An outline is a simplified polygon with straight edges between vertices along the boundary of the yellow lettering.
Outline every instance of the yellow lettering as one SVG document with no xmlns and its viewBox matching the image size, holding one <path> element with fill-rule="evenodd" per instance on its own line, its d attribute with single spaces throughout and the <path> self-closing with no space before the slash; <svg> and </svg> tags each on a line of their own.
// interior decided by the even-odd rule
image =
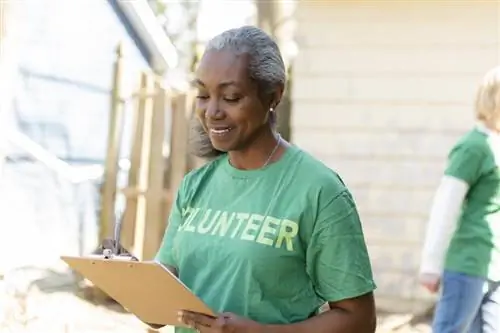
<svg viewBox="0 0 500 333">
<path fill-rule="evenodd" d="M 198 233 L 204 234 L 208 232 L 210 230 L 217 220 L 221 212 L 217 210 L 210 220 L 210 222 L 208 223 L 210 214 L 206 214 L 204 220 L 199 224 L 197 229 Z"/>
<path fill-rule="evenodd" d="M 257 238 L 256 242 L 262 244 L 266 245 L 271 246 L 273 245 L 274 239 L 274 237 L 277 233 L 277 228 L 280 224 L 280 220 L 270 216 L 267 216 L 264 220 L 263 226 L 262 227 Z M 273 238 L 269 238 L 266 236 L 272 237 L 273 237 Z"/>
<path fill-rule="evenodd" d="M 200 209 L 198 208 L 194 209 L 192 208 L 188 208 L 185 213 L 185 214 L 189 214 L 182 228 L 185 231 L 194 232 L 195 230 L 195 228 L 192 224 L 193 221 L 197 215 Z"/>
<path fill-rule="evenodd" d="M 239 231 L 244 221 L 246 221 L 249 217 L 250 215 L 247 213 L 236 213 L 236 218 L 238 221 L 238 223 L 231 236 L 233 239 Z"/>
<path fill-rule="evenodd" d="M 255 240 L 255 239 L 257 235 L 256 233 L 261 223 L 264 219 L 264 216 L 257 214 L 252 214 L 249 218 L 245 228 L 242 233 L 241 238 L 243 240 L 247 240 L 251 241 Z"/>
<path fill-rule="evenodd" d="M 218 220 L 213 229 L 211 234 L 214 235 L 218 232 L 219 232 L 219 236 L 225 236 L 227 233 L 236 214 L 232 213 L 228 220 L 228 212 L 222 212 Z"/>
<path fill-rule="evenodd" d="M 275 247 L 280 248 L 285 240 L 286 244 L 286 250 L 292 252 L 293 250 L 293 238 L 297 237 L 298 231 L 298 224 L 295 222 L 290 220 L 284 219 L 281 222 L 281 226 L 279 232 L 277 240 Z"/>
<path fill-rule="evenodd" d="M 201 221 L 198 225 L 201 224 L 205 223 L 210 217 L 212 211 L 211 209 L 207 209 Z M 191 223 L 194 221 L 194 217 L 193 219 L 190 219 L 190 223 L 189 224 L 186 228 L 186 231 L 195 232 L 196 228 L 197 227 L 193 224 Z M 188 228 L 189 226 L 189 230 Z"/>
</svg>

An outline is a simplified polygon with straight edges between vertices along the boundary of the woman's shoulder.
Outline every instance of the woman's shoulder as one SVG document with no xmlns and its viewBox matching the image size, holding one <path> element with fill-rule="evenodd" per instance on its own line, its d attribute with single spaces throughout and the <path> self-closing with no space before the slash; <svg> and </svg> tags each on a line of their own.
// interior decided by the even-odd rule
<svg viewBox="0 0 500 333">
<path fill-rule="evenodd" d="M 218 168 L 227 156 L 224 154 L 212 160 L 208 161 L 203 165 L 197 168 L 195 168 L 186 173 L 184 177 L 181 185 L 181 189 L 185 190 L 196 187 L 200 184 L 204 182 L 208 179 L 210 179 L 213 174 Z"/>
<path fill-rule="evenodd" d="M 488 155 L 491 150 L 490 144 L 488 139 L 489 135 L 480 129 L 478 128 L 474 128 L 460 136 L 452 147 L 449 154 L 449 159 L 453 156 L 462 155 L 475 156 L 479 157 Z"/>
<path fill-rule="evenodd" d="M 488 134 L 482 130 L 478 128 L 473 128 L 460 136 L 456 142 L 454 147 L 462 147 L 477 148 L 486 147 L 488 140 Z"/>
<path fill-rule="evenodd" d="M 299 148 L 300 162 L 297 168 L 296 168 L 294 177 L 299 179 L 303 178 L 305 183 L 308 184 L 309 188 L 319 191 L 327 191 L 331 195 L 337 195 L 348 190 L 346 185 L 340 174 L 333 168 L 327 165 L 322 161 L 309 153 Z"/>
</svg>

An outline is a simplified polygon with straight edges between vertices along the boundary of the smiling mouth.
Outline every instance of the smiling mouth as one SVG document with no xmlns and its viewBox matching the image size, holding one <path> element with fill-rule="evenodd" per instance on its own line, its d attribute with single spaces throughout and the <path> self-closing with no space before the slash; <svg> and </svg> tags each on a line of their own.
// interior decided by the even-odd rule
<svg viewBox="0 0 500 333">
<path fill-rule="evenodd" d="M 233 129 L 228 127 L 229 128 L 221 128 L 217 129 L 213 128 L 210 129 L 210 133 L 214 134 L 215 135 L 223 135 L 228 133 Z"/>
</svg>

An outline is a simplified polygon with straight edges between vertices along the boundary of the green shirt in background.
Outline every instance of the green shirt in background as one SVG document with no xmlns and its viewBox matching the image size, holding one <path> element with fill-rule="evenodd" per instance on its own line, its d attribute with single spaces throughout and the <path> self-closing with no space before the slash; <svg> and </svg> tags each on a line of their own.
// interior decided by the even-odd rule
<svg viewBox="0 0 500 333">
<path fill-rule="evenodd" d="M 163 263 L 177 268 L 180 280 L 216 312 L 230 312 L 263 323 L 286 324 L 305 320 L 316 312 L 325 301 L 337 301 L 365 294 L 375 289 L 371 268 L 360 221 L 353 199 L 337 174 L 306 153 L 293 146 L 288 148 L 279 161 L 259 170 L 238 170 L 231 166 L 226 155 L 188 174 L 183 181 L 172 210 L 164 240 L 156 259 Z M 177 328 L 175 332 L 192 332 L 192 330 Z"/>
<path fill-rule="evenodd" d="M 486 278 L 495 281 L 500 281 L 500 178 L 499 161 L 495 157 L 495 149 L 500 152 L 500 139 L 486 133 L 478 129 L 474 129 L 462 137 L 450 153 L 448 164 L 445 174 L 462 180 L 470 186 L 462 207 L 462 212 L 448 250 L 445 267 L 448 270 Z"/>
</svg>

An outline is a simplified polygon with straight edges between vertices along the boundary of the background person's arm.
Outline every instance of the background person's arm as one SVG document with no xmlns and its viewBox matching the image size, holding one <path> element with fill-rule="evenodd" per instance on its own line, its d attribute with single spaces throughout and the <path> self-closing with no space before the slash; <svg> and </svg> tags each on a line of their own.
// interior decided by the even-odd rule
<svg viewBox="0 0 500 333">
<path fill-rule="evenodd" d="M 429 276 L 437 279 L 442 275 L 446 253 L 454 233 L 458 225 L 462 206 L 469 190 L 477 181 L 483 173 L 483 162 L 485 157 L 484 146 L 465 141 L 460 143 L 452 149 L 448 157 L 447 166 L 435 195 L 430 214 L 423 249 L 420 271 L 421 281 L 424 285 L 429 284 L 430 290 L 434 292 L 437 291 L 437 285 L 438 281 L 434 281 L 436 285 L 432 286 L 432 281 L 425 281 Z"/>
<path fill-rule="evenodd" d="M 441 275 L 443 269 L 443 265 L 447 250 L 453 234 L 457 227 L 460 211 L 465 197 L 469 188 L 468 184 L 464 180 L 449 176 L 444 176 L 441 180 L 434 197 L 426 232 L 425 240 L 422 253 L 422 257 L 420 271 L 421 274 L 432 274 Z"/>
</svg>

